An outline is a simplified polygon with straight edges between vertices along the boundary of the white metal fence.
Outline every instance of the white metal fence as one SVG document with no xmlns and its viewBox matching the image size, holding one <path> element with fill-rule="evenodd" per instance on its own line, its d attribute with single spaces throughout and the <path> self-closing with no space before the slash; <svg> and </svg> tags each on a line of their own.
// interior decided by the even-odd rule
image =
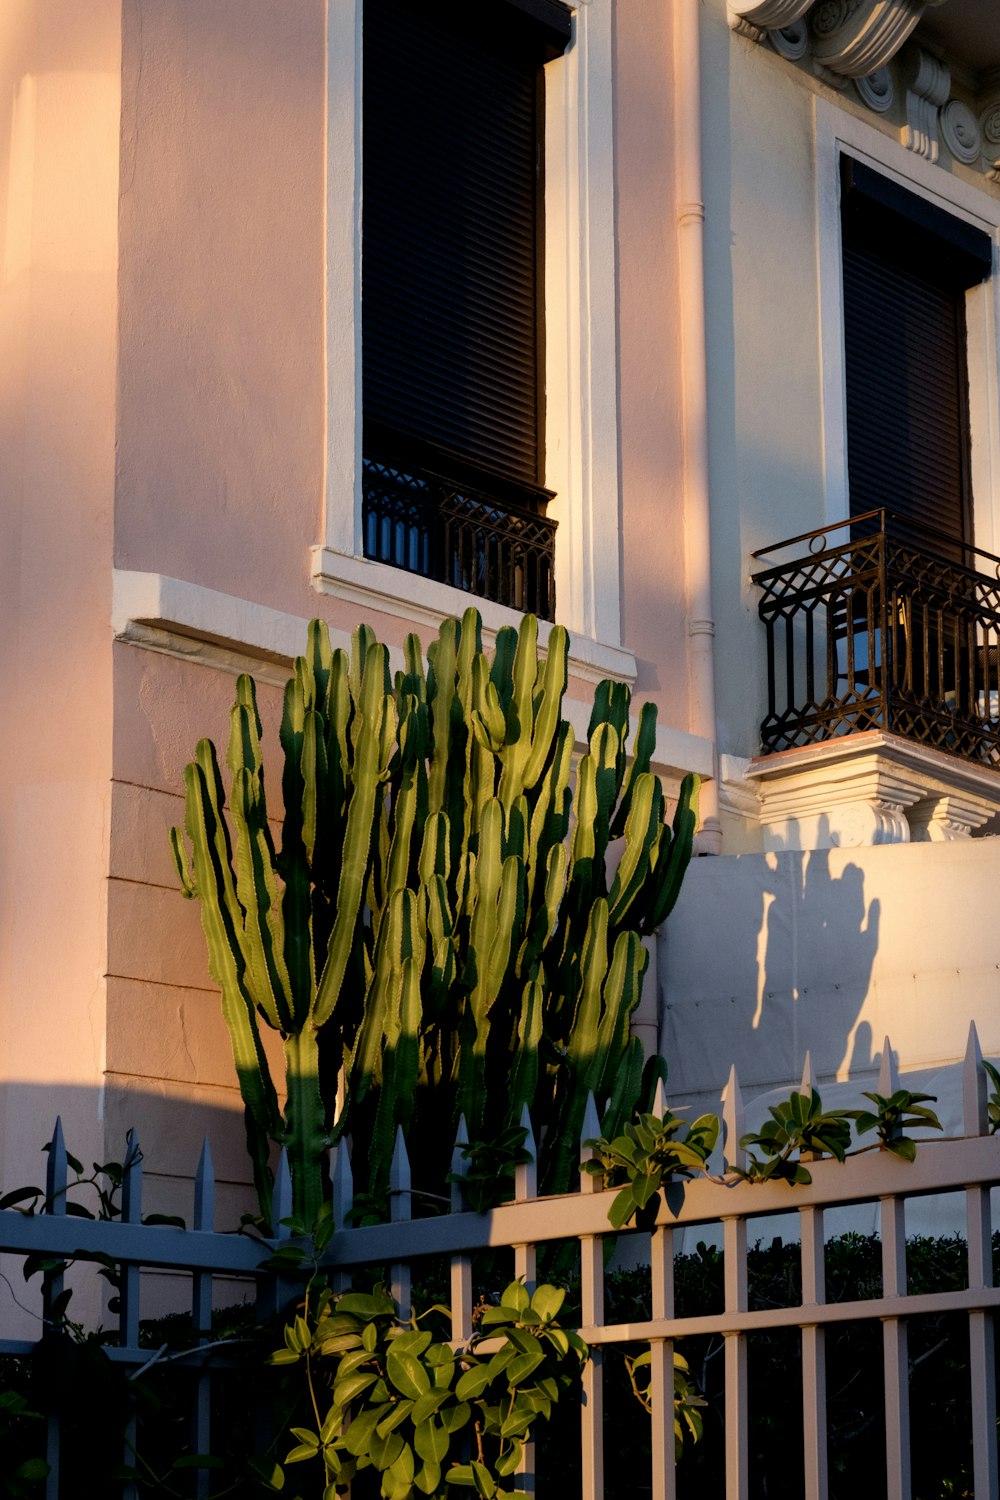
<svg viewBox="0 0 1000 1500">
<path fill-rule="evenodd" d="M 963 1073 L 964 1137 L 921 1142 L 913 1164 L 883 1151 L 811 1163 L 812 1185 L 694 1180 L 671 1183 L 649 1239 L 652 1316 L 638 1323 L 608 1324 L 604 1314 L 604 1252 L 611 1195 L 583 1173 L 579 1193 L 538 1198 L 533 1162 L 517 1169 L 515 1200 L 482 1215 L 464 1210 L 456 1187 L 450 1214 L 413 1218 L 410 1170 L 400 1135 L 392 1168 L 391 1223 L 337 1230 L 328 1259 L 342 1286 L 358 1269 L 388 1265 L 394 1299 L 408 1315 L 414 1269 L 426 1257 L 450 1259 L 452 1336 L 465 1342 L 473 1329 L 473 1256 L 502 1246 L 512 1249 L 515 1274 L 533 1282 L 538 1247 L 572 1240 L 579 1245 L 583 1334 L 594 1352 L 585 1372 L 581 1416 L 582 1500 L 600 1500 L 604 1490 L 603 1358 L 612 1346 L 647 1344 L 652 1354 L 653 1500 L 672 1500 L 676 1493 L 673 1430 L 673 1353 L 675 1341 L 706 1333 L 721 1336 L 725 1351 L 725 1500 L 742 1500 L 749 1494 L 747 1340 L 754 1332 L 798 1328 L 801 1340 L 802 1493 L 810 1500 L 825 1500 L 829 1492 L 824 1340 L 827 1329 L 839 1322 L 877 1321 L 881 1324 L 884 1370 L 887 1493 L 890 1500 L 910 1500 L 914 1493 L 910 1462 L 908 1319 L 925 1314 L 960 1313 L 968 1317 L 974 1493 L 981 1500 L 999 1495 L 993 1313 L 1000 1305 L 1000 1288 L 993 1286 L 991 1188 L 1000 1184 L 1000 1139 L 987 1132 L 987 1084 L 973 1031 Z M 193 1228 L 184 1230 L 140 1224 L 141 1168 L 129 1173 L 122 1223 L 98 1223 L 69 1217 L 64 1213 L 65 1153 L 56 1141 L 49 1162 L 50 1213 L 29 1217 L 12 1210 L 0 1214 L 0 1251 L 68 1256 L 80 1250 L 106 1254 L 123 1266 L 118 1338 L 109 1356 L 137 1368 L 149 1362 L 151 1350 L 139 1346 L 140 1268 L 169 1267 L 191 1273 L 191 1310 L 195 1328 L 208 1328 L 213 1276 L 258 1276 L 266 1248 L 249 1238 L 213 1233 L 212 1168 L 206 1151 L 197 1174 Z M 907 1200 L 954 1191 L 964 1192 L 968 1263 L 967 1288 L 912 1296 L 907 1293 L 905 1222 Z M 881 1206 L 882 1295 L 854 1302 L 825 1300 L 824 1214 L 835 1207 L 876 1202 Z M 803 1300 L 797 1306 L 750 1310 L 748 1290 L 747 1221 L 792 1212 L 798 1216 Z M 674 1298 L 674 1235 L 687 1226 L 720 1227 L 724 1258 L 724 1309 L 710 1315 L 677 1317 Z M 197 1380 L 191 1446 L 201 1453 L 211 1448 L 209 1370 Z M 738 1161 L 743 1112 L 734 1069 L 723 1109 L 730 1161 Z M 341 1148 L 333 1165 L 334 1219 L 346 1223 L 353 1197 L 347 1151 Z M 71 1479 L 60 1490 L 58 1425 L 50 1425 L 47 1500 L 75 1492 Z M 276 1218 L 289 1206 L 287 1171 L 278 1182 Z M 49 1276 L 44 1295 L 49 1310 L 61 1291 L 58 1276 Z M 887 1046 L 880 1093 L 896 1086 Z M 30 1343 L 0 1339 L 0 1353 L 27 1353 Z M 530 1493 L 535 1488 L 529 1459 L 518 1485 Z M 581 1132 L 584 1140 L 599 1133 L 593 1112 Z M 208 1494 L 208 1475 L 193 1479 L 195 1495 Z"/>
</svg>

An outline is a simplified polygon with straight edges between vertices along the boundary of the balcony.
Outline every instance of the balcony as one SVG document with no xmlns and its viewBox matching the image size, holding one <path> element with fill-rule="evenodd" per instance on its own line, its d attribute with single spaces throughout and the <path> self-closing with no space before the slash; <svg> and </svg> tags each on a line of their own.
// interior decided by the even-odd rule
<svg viewBox="0 0 1000 1500">
<path fill-rule="evenodd" d="M 1000 811 L 1000 638 L 1000 558 L 884 509 L 798 536 L 753 554 L 769 564 L 752 576 L 761 591 L 759 612 L 767 633 L 767 711 L 761 725 L 762 755 L 750 772 L 760 787 L 765 825 L 804 821 L 804 797 L 816 799 L 818 766 L 825 767 L 827 801 L 868 807 L 870 837 L 857 836 L 855 843 L 966 836 Z M 789 824 L 780 838 L 798 837 Z"/>
<path fill-rule="evenodd" d="M 546 620 L 555 620 L 554 562 L 556 522 L 543 514 L 548 492 L 476 471 L 467 463 L 449 463 L 447 456 L 427 452 L 415 464 L 413 451 L 396 453 L 389 444 L 379 444 L 363 463 L 363 528 L 365 556 Z"/>
</svg>

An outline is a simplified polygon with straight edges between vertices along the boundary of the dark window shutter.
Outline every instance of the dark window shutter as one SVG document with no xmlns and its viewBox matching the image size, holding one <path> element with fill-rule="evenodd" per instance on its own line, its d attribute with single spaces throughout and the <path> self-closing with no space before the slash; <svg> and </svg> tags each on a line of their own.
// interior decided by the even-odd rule
<svg viewBox="0 0 1000 1500">
<path fill-rule="evenodd" d="M 972 540 L 965 309 L 965 290 L 988 273 L 991 252 L 987 237 L 845 157 L 842 204 L 847 428 L 851 514 L 882 507 L 967 542 Z"/>
<path fill-rule="evenodd" d="M 849 479 L 852 515 L 884 506 L 956 537 L 968 538 L 968 412 L 965 348 L 964 293 L 929 283 L 881 257 L 844 245 L 844 291 Z"/>
<path fill-rule="evenodd" d="M 388 433 L 395 448 L 411 441 L 418 456 L 431 454 L 438 468 L 457 457 L 481 470 L 530 486 L 542 479 L 543 362 L 541 306 L 542 204 L 542 64 L 565 44 L 570 15 L 556 0 L 477 0 L 475 8 L 450 0 L 365 0 L 362 244 L 363 393 L 367 456 Z"/>
</svg>

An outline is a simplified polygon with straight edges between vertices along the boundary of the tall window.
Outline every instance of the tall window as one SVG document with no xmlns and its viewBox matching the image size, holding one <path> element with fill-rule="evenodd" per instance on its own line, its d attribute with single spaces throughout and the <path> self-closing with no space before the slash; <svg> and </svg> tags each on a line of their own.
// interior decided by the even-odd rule
<svg viewBox="0 0 1000 1500">
<path fill-rule="evenodd" d="M 973 541 L 965 306 L 966 291 L 991 273 L 991 244 L 985 234 L 845 154 L 841 160 L 848 471 L 852 515 L 883 507 L 965 542 Z"/>
<path fill-rule="evenodd" d="M 364 419 L 364 525 L 365 555 L 551 618 L 554 611 L 552 572 L 554 524 L 545 517 L 544 460 L 543 176 L 544 64 L 563 50 L 571 35 L 570 12 L 554 0 L 365 0 L 363 18 L 362 372 Z"/>
</svg>

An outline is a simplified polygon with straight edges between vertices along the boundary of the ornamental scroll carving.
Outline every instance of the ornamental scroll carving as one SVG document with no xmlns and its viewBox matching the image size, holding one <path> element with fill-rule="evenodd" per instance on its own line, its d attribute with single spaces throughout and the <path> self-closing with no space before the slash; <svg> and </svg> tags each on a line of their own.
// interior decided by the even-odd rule
<svg viewBox="0 0 1000 1500">
<path fill-rule="evenodd" d="M 822 0 L 815 13 L 812 26 L 814 36 L 813 57 L 820 67 L 843 78 L 863 77 L 886 65 L 898 52 L 920 20 L 926 7 L 922 0 Z"/>
<path fill-rule="evenodd" d="M 905 101 L 905 121 L 900 134 L 905 147 L 932 162 L 939 159 L 939 136 L 952 158 L 966 166 L 977 166 L 995 181 L 1000 181 L 1000 75 L 981 78 L 979 97 L 968 102 L 952 97 L 949 67 L 909 39 L 923 17 L 950 0 L 729 0 L 730 27 L 757 42 L 768 43 L 783 57 L 793 62 L 807 57 L 815 73 L 829 85 L 842 90 L 853 84 L 862 102 L 875 113 L 887 113 L 901 90 Z"/>
<path fill-rule="evenodd" d="M 793 26 L 808 16 L 813 38 L 813 57 L 822 70 L 846 79 L 867 76 L 889 62 L 906 40 L 927 8 L 944 0 L 730 0 L 730 20 L 732 25 L 746 34 L 778 32 Z"/>
</svg>

